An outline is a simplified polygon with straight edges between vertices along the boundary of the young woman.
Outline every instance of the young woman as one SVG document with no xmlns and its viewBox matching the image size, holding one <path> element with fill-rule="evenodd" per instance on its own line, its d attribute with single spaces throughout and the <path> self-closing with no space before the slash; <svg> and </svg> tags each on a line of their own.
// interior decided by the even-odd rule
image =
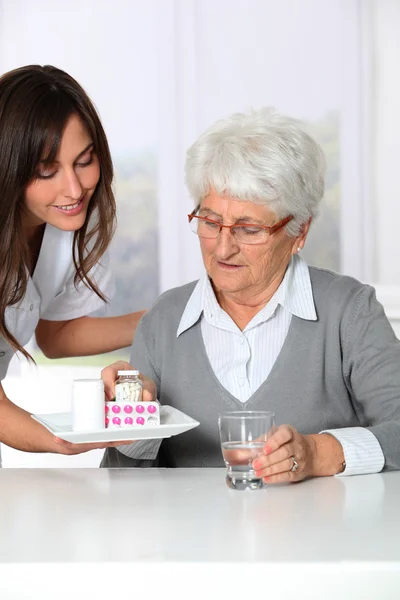
<svg viewBox="0 0 400 600">
<path fill-rule="evenodd" d="M 131 345 L 136 326 L 143 312 L 108 318 L 93 318 L 86 316 L 103 305 L 112 292 L 111 278 L 107 266 L 107 249 L 114 233 L 116 217 L 115 199 L 112 191 L 113 167 L 106 136 L 94 106 L 81 86 L 68 74 L 52 66 L 26 66 L 7 73 L 0 78 L 0 381 L 5 378 L 10 360 L 16 351 L 30 358 L 24 347 L 35 332 L 38 345 L 47 356 L 52 358 L 91 355 L 110 351 Z M 0 383 L 0 441 L 23 451 L 46 451 L 73 454 L 92 449 L 101 445 L 73 445 L 56 440 L 25 411 L 17 407 L 6 395 Z"/>
</svg>

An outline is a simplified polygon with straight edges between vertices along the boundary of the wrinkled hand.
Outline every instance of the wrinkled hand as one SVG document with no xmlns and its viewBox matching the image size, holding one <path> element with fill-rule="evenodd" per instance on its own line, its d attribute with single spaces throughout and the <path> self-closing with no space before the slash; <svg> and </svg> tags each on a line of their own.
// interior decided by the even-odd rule
<svg viewBox="0 0 400 600">
<path fill-rule="evenodd" d="M 298 433 L 295 428 L 289 425 L 281 425 L 266 443 L 262 453 L 253 461 L 252 465 L 258 477 L 263 478 L 264 482 L 269 484 L 299 481 L 314 474 L 314 465 L 316 458 L 316 447 L 313 436 L 305 436 Z M 299 466 L 296 472 L 291 470 L 294 464 L 293 457 Z"/>
<path fill-rule="evenodd" d="M 127 362 L 123 361 L 118 361 L 106 367 L 101 372 L 101 377 L 104 383 L 105 393 L 108 400 L 115 398 L 115 383 L 118 377 L 118 370 L 131 370 L 135 368 Z M 140 374 L 140 378 L 143 384 L 143 393 L 142 400 L 146 402 L 156 400 L 157 394 L 156 384 L 151 379 Z"/>
</svg>

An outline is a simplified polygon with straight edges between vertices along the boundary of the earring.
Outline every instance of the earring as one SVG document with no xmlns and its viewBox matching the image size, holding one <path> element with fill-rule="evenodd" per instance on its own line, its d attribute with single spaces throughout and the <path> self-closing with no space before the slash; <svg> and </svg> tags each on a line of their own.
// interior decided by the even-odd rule
<svg viewBox="0 0 400 600">
<path fill-rule="evenodd" d="M 300 252 L 301 251 L 301 247 L 298 247 L 297 250 L 297 252 Z"/>
</svg>

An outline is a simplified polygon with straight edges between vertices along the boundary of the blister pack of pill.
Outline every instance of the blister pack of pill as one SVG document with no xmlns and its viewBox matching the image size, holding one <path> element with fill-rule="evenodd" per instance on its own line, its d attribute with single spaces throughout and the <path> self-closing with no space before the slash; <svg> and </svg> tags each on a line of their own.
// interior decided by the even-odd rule
<svg viewBox="0 0 400 600">
<path fill-rule="evenodd" d="M 105 403 L 105 424 L 106 428 L 133 428 L 148 425 L 153 426 L 160 425 L 160 406 L 158 402 L 140 402 L 134 403 L 110 401 Z"/>
</svg>

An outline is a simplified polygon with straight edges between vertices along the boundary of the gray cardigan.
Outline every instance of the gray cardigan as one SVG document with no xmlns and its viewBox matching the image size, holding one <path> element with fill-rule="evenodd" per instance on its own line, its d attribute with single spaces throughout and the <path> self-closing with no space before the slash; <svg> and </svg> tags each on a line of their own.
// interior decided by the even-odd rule
<svg viewBox="0 0 400 600">
<path fill-rule="evenodd" d="M 200 321 L 177 337 L 178 325 L 196 282 L 170 290 L 163 294 L 143 318 L 136 332 L 132 348 L 131 363 L 156 382 L 160 403 L 174 406 L 199 421 L 200 426 L 186 433 L 164 440 L 155 462 L 128 458 L 114 449 L 107 450 L 101 466 L 139 466 L 206 467 L 223 466 L 217 423 L 218 413 L 228 410 L 271 410 L 275 412 L 277 424 L 288 423 L 304 434 L 317 433 L 322 430 L 358 426 L 369 428 L 380 442 L 385 458 L 385 469 L 400 469 L 400 343 L 396 338 L 381 305 L 376 301 L 374 289 L 352 278 L 316 268 L 309 268 L 317 316 L 317 322 L 293 316 L 286 340 L 269 376 L 245 404 L 240 402 L 221 385 L 213 371 L 207 357 L 201 333 Z"/>
</svg>

